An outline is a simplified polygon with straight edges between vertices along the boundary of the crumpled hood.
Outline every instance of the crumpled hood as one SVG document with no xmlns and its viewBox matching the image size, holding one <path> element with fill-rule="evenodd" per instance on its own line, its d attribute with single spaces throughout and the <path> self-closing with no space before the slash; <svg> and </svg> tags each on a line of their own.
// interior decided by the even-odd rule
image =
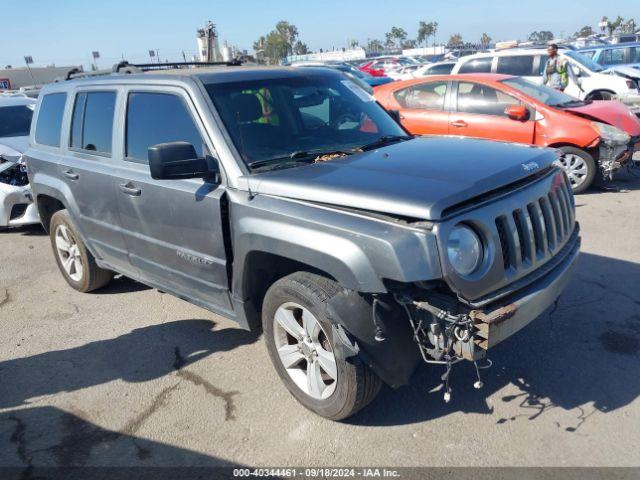
<svg viewBox="0 0 640 480">
<path fill-rule="evenodd" d="M 15 137 L 0 137 L 0 155 L 6 158 L 11 157 L 18 157 L 25 152 L 28 147 L 29 141 L 29 136 L 19 136 Z"/>
<path fill-rule="evenodd" d="M 564 111 L 595 120 L 610 124 L 626 132 L 633 137 L 640 135 L 640 119 L 625 105 L 619 101 L 613 101 L 595 101 L 579 107 L 563 108 Z"/>
<path fill-rule="evenodd" d="M 423 137 L 347 157 L 314 164 L 251 175 L 248 180 L 252 193 L 278 196 L 427 220 L 439 220 L 444 210 L 463 201 L 525 178 L 552 164 L 558 158 L 555 150 L 492 141 L 450 137 Z"/>
</svg>

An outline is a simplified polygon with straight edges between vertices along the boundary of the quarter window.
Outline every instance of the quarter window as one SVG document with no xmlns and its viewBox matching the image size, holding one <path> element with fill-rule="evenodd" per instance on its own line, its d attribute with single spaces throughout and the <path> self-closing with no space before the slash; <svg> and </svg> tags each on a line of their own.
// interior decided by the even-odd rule
<svg viewBox="0 0 640 480">
<path fill-rule="evenodd" d="M 493 88 L 483 84 L 466 82 L 459 82 L 458 86 L 457 105 L 457 110 L 460 112 L 489 115 L 502 116 L 506 116 L 505 109 L 510 105 L 520 105 L 519 101 L 513 97 Z"/>
<path fill-rule="evenodd" d="M 71 131 L 71 147 L 98 153 L 111 154 L 112 148 L 113 123 L 116 97 L 116 92 L 83 92 L 76 96 L 73 113 Z"/>
<path fill-rule="evenodd" d="M 126 127 L 126 156 L 130 159 L 144 163 L 148 163 L 148 150 L 150 146 L 162 143 L 182 141 L 192 144 L 199 156 L 203 155 L 204 144 L 201 136 L 182 98 L 178 95 L 161 93 L 136 92 L 129 94 L 127 110 Z"/>
<path fill-rule="evenodd" d="M 394 94 L 395 98 L 403 107 L 411 109 L 438 110 L 443 110 L 444 106 L 445 96 L 447 89 L 447 82 L 429 82 L 413 86 L 399 91 Z"/>
<path fill-rule="evenodd" d="M 522 55 L 520 56 L 506 56 L 498 57 L 497 69 L 497 73 L 502 74 L 506 74 L 518 76 L 531 76 L 533 69 L 533 55 Z"/>
<path fill-rule="evenodd" d="M 465 73 L 491 73 L 491 69 L 493 57 L 483 57 L 468 61 L 467 61 L 461 65 L 458 73 L 464 74 Z"/>
<path fill-rule="evenodd" d="M 61 128 L 66 100 L 66 93 L 52 93 L 44 96 L 41 102 L 36 126 L 35 137 L 35 141 L 39 144 L 59 147 L 60 143 Z"/>
</svg>

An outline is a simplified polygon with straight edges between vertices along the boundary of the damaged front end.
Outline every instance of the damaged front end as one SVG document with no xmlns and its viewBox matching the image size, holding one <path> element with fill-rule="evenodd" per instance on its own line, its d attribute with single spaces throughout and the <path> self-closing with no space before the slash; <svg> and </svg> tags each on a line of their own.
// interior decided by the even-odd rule
<svg viewBox="0 0 640 480">
<path fill-rule="evenodd" d="M 624 167 L 632 166 L 632 160 L 634 153 L 640 149 L 640 137 L 630 138 L 625 142 L 618 142 L 603 140 L 600 144 L 598 150 L 598 163 L 603 180 L 612 180 L 615 172 Z"/>
<path fill-rule="evenodd" d="M 604 180 L 612 180 L 615 172 L 625 166 L 631 166 L 634 153 L 640 149 L 640 136 L 633 137 L 620 129 L 600 122 L 592 122 L 593 127 L 600 133 L 600 141 L 596 153 L 599 168 Z"/>
<path fill-rule="evenodd" d="M 0 155 L 0 227 L 9 227 L 26 225 L 39 223 L 39 216 L 33 200 L 25 165 L 20 158 L 5 158 Z"/>
</svg>

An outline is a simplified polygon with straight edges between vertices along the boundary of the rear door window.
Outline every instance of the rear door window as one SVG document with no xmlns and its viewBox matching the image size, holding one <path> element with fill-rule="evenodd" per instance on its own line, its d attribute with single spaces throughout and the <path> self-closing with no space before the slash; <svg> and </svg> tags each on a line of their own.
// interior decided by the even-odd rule
<svg viewBox="0 0 640 480">
<path fill-rule="evenodd" d="M 608 66 L 624 64 L 625 62 L 624 58 L 625 48 L 617 48 L 615 49 L 608 49 L 602 52 L 599 62 L 601 65 Z"/>
<path fill-rule="evenodd" d="M 531 55 L 514 55 L 512 56 L 504 56 L 498 57 L 497 70 L 495 71 L 499 74 L 506 74 L 518 76 L 531 76 L 533 73 L 533 63 L 534 57 Z"/>
<path fill-rule="evenodd" d="M 148 163 L 148 148 L 156 144 L 180 141 L 188 142 L 194 146 L 198 156 L 203 156 L 204 142 L 184 100 L 178 95 L 167 93 L 143 92 L 133 92 L 129 94 L 126 118 L 126 159 L 142 163 Z"/>
<path fill-rule="evenodd" d="M 462 64 L 458 72 L 462 74 L 467 73 L 491 73 L 491 69 L 492 65 L 493 57 L 485 57 L 467 61 Z"/>
<path fill-rule="evenodd" d="M 394 95 L 397 101 L 404 107 L 410 109 L 435 110 L 444 110 L 445 97 L 447 89 L 447 81 L 438 81 L 418 84 L 396 92 Z"/>
<path fill-rule="evenodd" d="M 453 63 L 449 64 L 445 64 L 435 65 L 427 69 L 428 74 L 434 74 L 432 75 L 443 74 L 447 74 L 451 73 L 452 70 L 454 65 Z"/>
<path fill-rule="evenodd" d="M 35 134 L 35 141 L 39 144 L 60 147 L 60 142 L 61 130 L 67 94 L 65 93 L 53 93 L 45 95 L 42 99 L 38 115 Z"/>
<path fill-rule="evenodd" d="M 112 141 L 113 125 L 116 97 L 116 92 L 84 92 L 77 95 L 74 106 L 71 129 L 71 147 L 87 151 L 110 155 L 112 150 Z"/>
<path fill-rule="evenodd" d="M 522 104 L 517 99 L 511 96 L 484 84 L 467 82 L 459 82 L 457 94 L 457 111 L 467 113 L 488 115 L 501 116 L 506 116 L 505 109 L 510 105 L 517 105 Z"/>
</svg>

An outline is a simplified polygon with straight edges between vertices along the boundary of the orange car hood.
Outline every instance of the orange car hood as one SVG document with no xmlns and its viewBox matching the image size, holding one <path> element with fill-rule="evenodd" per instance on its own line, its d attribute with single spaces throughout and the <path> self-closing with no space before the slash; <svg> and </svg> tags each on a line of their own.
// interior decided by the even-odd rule
<svg viewBox="0 0 640 480">
<path fill-rule="evenodd" d="M 606 123 L 614 126 L 626 132 L 633 137 L 640 135 L 640 120 L 629 108 L 619 101 L 595 101 L 579 107 L 573 107 L 563 108 L 564 111 L 589 119 Z"/>
</svg>

